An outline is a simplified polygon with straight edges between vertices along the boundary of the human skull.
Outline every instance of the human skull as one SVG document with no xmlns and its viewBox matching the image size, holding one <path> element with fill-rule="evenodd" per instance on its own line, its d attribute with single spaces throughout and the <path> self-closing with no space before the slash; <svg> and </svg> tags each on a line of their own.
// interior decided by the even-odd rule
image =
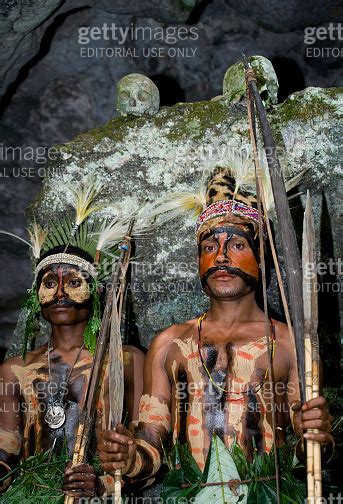
<svg viewBox="0 0 343 504">
<path fill-rule="evenodd" d="M 160 102 L 159 91 L 156 85 L 147 76 L 140 74 L 135 73 L 124 76 L 117 84 L 115 107 L 117 111 L 120 115 L 129 115 L 140 116 L 144 114 L 154 115 L 158 112 Z"/>
<path fill-rule="evenodd" d="M 277 103 L 278 88 L 279 86 L 276 74 L 272 64 L 268 59 L 262 56 L 251 56 L 248 59 L 254 71 L 257 80 L 256 84 L 265 107 L 267 108 Z M 231 102 L 237 102 L 246 95 L 245 75 L 244 71 L 243 62 L 240 61 L 229 67 L 225 74 L 223 81 L 223 95 Z"/>
</svg>

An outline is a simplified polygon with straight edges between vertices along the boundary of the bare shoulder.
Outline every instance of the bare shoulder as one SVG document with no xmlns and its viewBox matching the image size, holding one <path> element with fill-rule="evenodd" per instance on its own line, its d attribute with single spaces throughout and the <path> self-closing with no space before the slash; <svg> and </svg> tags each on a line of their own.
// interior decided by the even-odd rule
<svg viewBox="0 0 343 504">
<path fill-rule="evenodd" d="M 150 349 L 159 347 L 161 345 L 165 345 L 170 346 L 173 342 L 175 338 L 180 338 L 184 337 L 189 334 L 192 330 L 197 319 L 191 319 L 182 323 L 174 324 L 163 331 L 156 336 L 155 337 L 152 342 L 149 351 Z"/>
<path fill-rule="evenodd" d="M 273 319 L 273 321 L 275 328 L 275 332 L 276 342 L 280 344 L 285 345 L 286 348 L 288 346 L 292 346 L 291 336 L 288 328 L 287 324 L 284 323 Z"/>
<path fill-rule="evenodd" d="M 7 360 L 2 364 L 2 368 L 6 370 L 10 369 L 14 366 L 25 367 L 29 365 L 33 364 L 37 362 L 41 362 L 45 353 L 47 349 L 47 345 L 45 344 L 32 351 L 27 352 L 24 361 L 21 355 L 18 355 Z"/>
<path fill-rule="evenodd" d="M 132 345 L 123 345 L 124 363 L 124 365 L 133 364 L 133 365 L 141 363 L 144 363 L 145 355 L 143 351 L 136 347 Z"/>
<path fill-rule="evenodd" d="M 145 366 L 152 366 L 155 364 L 164 368 L 167 357 L 175 339 L 180 338 L 186 337 L 186 335 L 190 333 L 195 322 L 195 319 L 179 324 L 175 324 L 169 327 L 157 335 L 152 341 L 147 354 L 145 361 Z"/>
<path fill-rule="evenodd" d="M 15 356 L 3 362 L 0 369 L 1 378 L 5 381 L 17 379 L 13 370 L 14 366 L 18 366 L 23 367 L 24 363 L 21 357 L 22 356 Z"/>
<path fill-rule="evenodd" d="M 283 323 L 279 321 L 273 320 L 275 326 L 275 330 L 276 344 L 279 350 L 278 355 L 281 355 L 282 358 L 286 358 L 289 366 L 293 366 L 295 359 L 295 351 L 294 346 L 291 335 L 288 328 L 287 324 Z"/>
<path fill-rule="evenodd" d="M 124 366 L 125 386 L 128 387 L 134 385 L 137 379 L 142 383 L 143 375 L 143 370 L 144 366 L 145 354 L 141 350 L 134 346 L 130 345 L 123 345 L 123 360 Z"/>
</svg>

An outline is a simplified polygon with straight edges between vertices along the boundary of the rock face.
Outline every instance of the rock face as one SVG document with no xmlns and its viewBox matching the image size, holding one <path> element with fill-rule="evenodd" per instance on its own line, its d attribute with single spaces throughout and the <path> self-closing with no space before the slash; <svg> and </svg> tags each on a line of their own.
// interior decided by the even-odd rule
<svg viewBox="0 0 343 504">
<path fill-rule="evenodd" d="M 248 54 L 261 54 L 274 61 L 281 88 L 287 85 L 279 95 L 283 99 L 292 90 L 312 86 L 330 87 L 339 85 L 341 74 L 335 57 L 307 58 L 304 40 L 304 28 L 308 25 L 315 26 L 335 20 L 337 1 L 322 3 L 319 7 L 304 14 L 304 7 L 297 2 L 289 2 L 281 6 L 276 0 L 268 3 L 268 8 L 263 4 L 250 1 L 240 3 L 221 0 L 214 2 L 197 2 L 190 0 L 156 2 L 128 0 L 123 1 L 41 0 L 30 2 L 5 0 L 1 4 L 0 24 L 2 36 L 0 43 L 1 92 L 4 96 L 1 105 L 2 116 L 0 124 L 1 141 L 0 152 L 0 229 L 11 230 L 25 238 L 25 210 L 41 187 L 42 178 L 46 172 L 44 161 L 47 157 L 47 148 L 52 145 L 67 142 L 77 134 L 106 123 L 115 117 L 114 104 L 115 87 L 122 76 L 134 72 L 142 73 L 150 77 L 159 87 L 162 105 L 185 101 L 207 100 L 221 93 L 223 77 L 228 67 L 240 58 L 242 50 Z M 2 345 L 7 348 L 11 340 L 19 306 L 30 283 L 30 264 L 25 245 L 0 235 L 0 322 Z M 101 39 L 83 45 L 79 43 L 79 27 L 102 27 L 105 22 L 123 28 L 149 29 L 154 35 L 163 29 L 163 39 L 129 37 L 123 42 Z M 81 56 L 80 48 L 99 49 L 117 47 L 123 51 L 116 56 Z M 179 28 L 186 29 L 189 38 L 173 42 L 173 34 Z M 21 148 L 21 154 L 7 156 L 3 148 Z M 199 123 L 190 114 L 189 130 L 196 132 Z M 123 121 L 113 123 L 119 129 L 135 123 Z M 182 148 L 171 154 L 177 159 L 182 157 Z M 292 139 L 291 125 L 286 134 Z M 322 152 L 328 153 L 324 145 Z M 169 114 L 164 110 L 159 114 Z"/>
<path fill-rule="evenodd" d="M 2 35 L 0 61 L 3 73 L 3 80 L 0 89 L 1 95 L 16 77 L 22 66 L 26 63 L 37 53 L 42 38 L 47 28 L 55 21 L 57 17 L 67 13 L 94 7 L 110 14 L 131 14 L 129 16 L 150 17 L 162 22 L 178 23 L 185 22 L 196 3 L 196 0 L 182 0 L 178 2 L 167 0 L 158 3 L 146 1 L 140 2 L 133 0 L 122 0 L 114 2 L 107 0 L 98 1 L 94 0 L 88 1 L 76 0 L 39 0 L 34 2 L 34 6 L 29 2 L 16 2 L 5 0 L 1 8 L 0 28 Z"/>
<path fill-rule="evenodd" d="M 315 0 L 311 2 L 311 9 L 304 3 L 295 0 L 288 2 L 286 10 L 282 4 L 275 1 L 269 2 L 268 0 L 264 0 L 257 2 L 251 2 L 251 0 L 244 0 L 240 2 L 236 2 L 233 0 L 228 0 L 228 4 L 234 8 L 243 15 L 252 16 L 260 26 L 276 32 L 284 32 L 309 26 L 318 26 L 318 18 L 320 18 L 322 23 L 332 21 L 335 13 L 341 11 L 341 5 L 339 1 L 334 0 L 325 5 L 319 0 Z"/>
<path fill-rule="evenodd" d="M 43 189 L 30 210 L 31 215 L 43 222 L 52 214 L 60 214 L 67 201 L 60 182 L 76 185 L 85 178 L 101 178 L 107 189 L 102 193 L 103 200 L 115 202 L 125 216 L 134 213 L 143 204 L 151 202 L 167 192 L 199 188 L 204 173 L 209 173 L 217 166 L 225 166 L 233 150 L 249 145 L 246 110 L 243 105 L 236 106 L 223 99 L 218 101 L 182 104 L 163 108 L 153 117 L 123 117 L 111 120 L 104 126 L 80 135 L 63 147 L 57 160 L 49 164 L 50 175 L 45 179 Z M 327 244 L 321 242 L 320 224 L 323 219 L 323 193 L 330 209 L 332 257 L 339 257 L 339 235 L 336 225 L 339 211 L 337 193 L 340 167 L 338 163 L 342 131 L 340 119 L 343 96 L 339 89 L 310 88 L 293 95 L 281 105 L 274 108 L 269 114 L 283 168 L 294 175 L 309 167 L 301 186 L 301 192 L 310 189 L 314 202 L 317 228 L 318 250 L 323 250 Z M 135 316 L 140 342 L 147 347 L 154 335 L 168 325 L 193 317 L 206 308 L 208 302 L 202 292 L 197 273 L 197 252 L 191 215 L 164 226 L 137 241 L 131 279 L 132 309 Z M 303 194 L 294 206 L 297 231 L 301 230 Z M 270 291 L 270 304 L 278 311 L 278 299 L 274 284 Z"/>
</svg>

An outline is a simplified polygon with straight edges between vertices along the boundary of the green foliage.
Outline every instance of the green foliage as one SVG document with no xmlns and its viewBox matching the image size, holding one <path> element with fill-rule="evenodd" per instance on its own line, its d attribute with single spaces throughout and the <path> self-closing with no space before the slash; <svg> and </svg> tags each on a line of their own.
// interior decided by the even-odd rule
<svg viewBox="0 0 343 504">
<path fill-rule="evenodd" d="M 168 503 L 168 499 L 174 499 L 175 504 L 181 499 L 193 497 L 199 490 L 199 485 L 202 480 L 202 474 L 196 462 L 188 450 L 188 446 L 176 443 L 173 448 L 171 453 L 169 459 L 173 467 L 166 476 L 161 494 L 162 499 Z M 181 485 L 186 483 L 191 485 L 189 487 L 182 489 Z"/>
<path fill-rule="evenodd" d="M 64 219 L 50 222 L 48 232 L 42 247 L 42 253 L 49 251 L 58 246 L 73 246 L 78 248 L 87 253 L 90 257 L 95 258 L 97 248 L 98 238 L 103 225 L 98 222 L 91 222 L 88 220 L 83 221 L 75 230 L 74 217 L 65 217 Z M 108 262 L 111 263 L 113 259 L 119 256 L 120 252 L 115 245 L 109 250 L 102 250 L 100 264 L 97 265 L 98 279 L 103 280 L 108 274 Z"/>
<path fill-rule="evenodd" d="M 22 359 L 25 360 L 26 353 L 29 348 L 30 344 L 35 337 L 39 331 L 39 325 L 38 314 L 40 313 L 41 309 L 38 298 L 37 289 L 35 284 L 31 289 L 28 290 L 28 295 L 23 304 L 22 307 L 26 315 L 26 321 L 22 344 Z"/>
<path fill-rule="evenodd" d="M 96 455 L 95 457 L 91 459 L 89 463 L 93 466 L 96 474 L 97 475 L 99 476 L 104 474 L 104 472 L 101 466 L 101 463 L 99 457 Z"/>
<path fill-rule="evenodd" d="M 275 475 L 275 464 L 274 451 L 260 455 L 256 452 L 252 462 L 247 461 L 244 452 L 240 446 L 235 444 L 232 449 L 231 454 L 236 464 L 239 473 L 242 479 L 253 480 L 249 485 L 249 489 L 247 503 L 252 504 L 263 502 L 267 504 L 276 502 L 276 483 L 274 479 L 262 481 L 257 478 L 266 478 Z M 305 488 L 304 484 L 296 479 L 293 475 L 292 471 L 295 466 L 294 453 L 294 448 L 284 444 L 278 451 L 280 470 L 281 475 L 280 482 L 280 500 L 281 504 L 286 504 L 290 503 L 299 504 L 303 502 L 305 495 Z"/>
<path fill-rule="evenodd" d="M 63 485 L 65 467 L 68 460 L 66 450 L 57 455 L 52 455 L 50 450 L 45 451 L 47 452 L 30 457 L 23 462 L 9 474 L 15 479 L 5 493 L 0 498 L 0 504 L 34 504 L 38 503 L 61 504 L 64 502 L 64 495 L 61 490 Z M 9 476 L 7 474 L 4 480 Z"/>
<path fill-rule="evenodd" d="M 77 231 L 73 234 L 75 217 L 64 217 L 66 218 L 50 223 L 47 235 L 42 247 L 42 253 L 46 252 L 58 246 L 62 246 L 71 245 L 79 248 L 87 253 L 92 257 L 94 257 L 96 250 L 96 238 L 93 233 L 100 230 L 86 220 L 78 226 Z"/>
<path fill-rule="evenodd" d="M 230 480 L 239 480 L 241 479 L 234 461 L 229 451 L 219 437 L 215 434 L 213 434 L 210 451 L 208 455 L 202 480 L 204 482 L 218 483 L 219 482 L 227 482 Z M 248 493 L 248 489 L 247 485 L 239 485 L 237 489 L 238 496 L 230 489 L 228 485 L 209 486 L 202 488 L 195 498 L 195 504 L 207 504 L 211 501 L 224 504 L 234 504 L 238 502 L 247 503 L 246 497 Z"/>
<path fill-rule="evenodd" d="M 213 434 L 212 442 L 203 473 L 202 474 L 186 445 L 175 444 L 169 459 L 172 466 L 165 479 L 161 496 L 166 503 L 168 498 L 174 498 L 175 503 L 186 497 L 195 497 L 194 503 L 199 504 L 220 503 L 273 504 L 277 502 L 276 497 L 275 466 L 274 451 L 260 455 L 256 451 L 252 462 L 248 461 L 242 448 L 236 444 L 229 451 L 217 435 Z M 293 477 L 293 470 L 295 466 L 294 447 L 284 446 L 278 450 L 280 470 L 280 504 L 299 504 L 303 502 L 305 497 L 305 485 Z M 227 485 L 202 486 L 202 483 L 212 483 L 227 482 L 231 480 L 248 481 L 237 486 L 237 496 Z"/>
<path fill-rule="evenodd" d="M 87 348 L 93 355 L 95 350 L 98 332 L 101 326 L 101 314 L 100 299 L 98 289 L 98 285 L 97 280 L 93 279 L 90 285 L 91 296 L 92 306 L 92 317 L 88 321 L 83 335 L 86 349 Z"/>
</svg>

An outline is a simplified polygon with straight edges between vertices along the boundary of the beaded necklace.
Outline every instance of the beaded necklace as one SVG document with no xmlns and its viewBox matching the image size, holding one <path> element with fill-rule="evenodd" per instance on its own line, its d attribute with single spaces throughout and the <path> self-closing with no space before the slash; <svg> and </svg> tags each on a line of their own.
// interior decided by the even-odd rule
<svg viewBox="0 0 343 504">
<path fill-rule="evenodd" d="M 230 394 L 235 394 L 246 395 L 251 394 L 252 390 L 237 392 L 225 389 L 221 387 L 214 381 L 212 376 L 203 359 L 200 346 L 201 340 L 201 333 L 202 323 L 208 313 L 206 312 L 200 316 L 197 321 L 198 335 L 198 350 L 201 362 L 204 369 L 214 387 L 222 392 Z M 275 354 L 276 341 L 275 332 L 275 327 L 271 319 L 270 320 L 271 328 L 271 333 L 272 337 L 271 338 L 272 342 L 271 355 L 272 359 L 274 358 Z M 258 392 L 266 381 L 270 368 L 268 367 L 262 380 L 255 388 L 254 393 Z"/>
</svg>

